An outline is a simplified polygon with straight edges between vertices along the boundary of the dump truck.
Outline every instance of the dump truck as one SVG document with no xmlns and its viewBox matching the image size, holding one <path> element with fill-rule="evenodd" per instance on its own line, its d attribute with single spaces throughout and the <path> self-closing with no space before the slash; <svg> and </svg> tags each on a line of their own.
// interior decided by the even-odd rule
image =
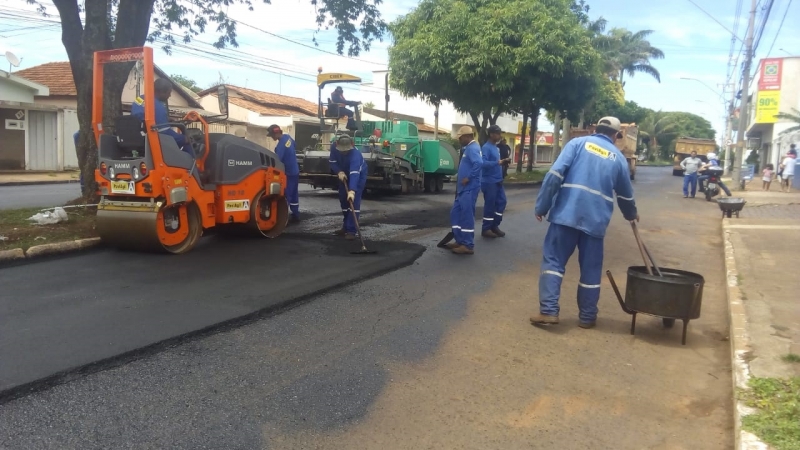
<svg viewBox="0 0 800 450">
<path fill-rule="evenodd" d="M 219 86 L 218 95 L 221 115 L 206 119 L 195 111 L 189 112 L 181 122 L 156 124 L 153 51 L 152 47 L 137 47 L 94 52 L 93 70 L 94 94 L 92 116 L 92 128 L 98 147 L 98 167 L 94 174 L 101 196 L 97 207 L 96 230 L 103 243 L 116 248 L 139 251 L 153 251 L 179 254 L 191 251 L 205 231 L 245 233 L 260 237 L 274 238 L 281 234 L 288 222 L 288 206 L 285 194 L 287 179 L 283 165 L 275 153 L 242 138 L 227 134 L 209 132 L 209 124 L 228 117 L 228 95 L 225 86 Z M 144 100 L 144 119 L 134 115 L 119 115 L 110 123 L 104 123 L 104 70 L 107 65 L 125 62 L 141 62 Z M 178 128 L 191 146 L 180 149 L 174 135 L 164 133 L 169 128 Z M 137 91 L 137 102 L 142 99 Z M 201 128 L 188 128 L 198 124 Z"/>
<path fill-rule="evenodd" d="M 375 192 L 410 193 L 420 191 L 437 193 L 443 191 L 445 179 L 457 173 L 460 153 L 450 144 L 436 140 L 421 140 L 415 123 L 407 121 L 362 121 L 358 107 L 354 107 L 356 130 L 347 130 L 343 125 L 348 119 L 339 112 L 343 105 L 323 101 L 323 88 L 329 84 L 361 82 L 360 78 L 351 75 L 338 73 L 324 73 L 320 71 L 317 77 L 318 95 L 318 114 L 321 129 L 311 137 L 316 141 L 315 145 L 298 150 L 298 162 L 300 166 L 300 180 L 316 188 L 338 189 L 339 177 L 329 168 L 330 146 L 342 133 L 353 137 L 355 146 L 363 155 L 368 168 L 366 189 Z"/>
<path fill-rule="evenodd" d="M 638 142 L 638 127 L 634 124 L 621 124 L 621 129 L 615 142 L 616 147 L 621 151 L 627 160 L 630 174 L 630 179 L 634 181 L 636 170 L 636 149 Z M 578 137 L 582 137 L 594 134 L 596 127 L 595 125 L 591 125 L 585 129 L 575 128 L 570 129 L 570 140 Z"/>
<path fill-rule="evenodd" d="M 706 154 L 716 152 L 717 145 L 714 139 L 706 139 L 686 137 L 679 137 L 676 141 L 675 146 L 673 172 L 673 176 L 683 176 L 684 171 L 680 164 L 685 158 L 689 157 L 692 151 L 696 151 L 697 155 L 703 162 L 707 162 Z"/>
</svg>

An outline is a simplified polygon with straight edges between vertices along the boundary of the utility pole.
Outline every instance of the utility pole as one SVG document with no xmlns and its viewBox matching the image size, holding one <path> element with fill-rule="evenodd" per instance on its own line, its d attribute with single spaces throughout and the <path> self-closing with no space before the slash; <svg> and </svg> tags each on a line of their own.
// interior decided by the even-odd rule
<svg viewBox="0 0 800 450">
<path fill-rule="evenodd" d="M 739 125 L 737 134 L 736 155 L 732 173 L 733 179 L 733 189 L 737 190 L 741 190 L 741 170 L 746 147 L 745 134 L 748 125 L 749 119 L 748 120 L 750 106 L 748 88 L 749 88 L 751 67 L 753 58 L 753 40 L 757 2 L 756 0 L 751 0 L 751 7 L 746 42 L 746 54 L 744 72 L 742 78 L 742 92 L 741 96 Z"/>
<path fill-rule="evenodd" d="M 734 162 L 733 153 L 731 150 L 732 146 L 727 143 L 732 140 L 732 135 L 733 131 L 732 127 L 735 97 L 736 94 L 735 83 L 732 87 L 731 101 L 726 106 L 726 130 L 723 138 L 724 140 L 725 157 L 724 172 L 724 176 L 729 175 Z"/>
</svg>

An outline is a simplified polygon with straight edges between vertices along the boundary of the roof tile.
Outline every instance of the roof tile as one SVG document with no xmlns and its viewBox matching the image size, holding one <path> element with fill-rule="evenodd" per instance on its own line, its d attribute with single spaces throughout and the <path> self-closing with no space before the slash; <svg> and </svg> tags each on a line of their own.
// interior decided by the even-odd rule
<svg viewBox="0 0 800 450">
<path fill-rule="evenodd" d="M 17 71 L 13 74 L 48 87 L 51 96 L 76 96 L 77 92 L 73 78 L 71 68 L 69 62 L 52 62 Z"/>
</svg>

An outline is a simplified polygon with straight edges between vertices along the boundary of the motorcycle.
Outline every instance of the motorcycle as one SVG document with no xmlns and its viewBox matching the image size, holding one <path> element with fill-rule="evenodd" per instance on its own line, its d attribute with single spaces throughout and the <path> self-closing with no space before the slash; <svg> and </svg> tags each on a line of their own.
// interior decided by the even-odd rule
<svg viewBox="0 0 800 450">
<path fill-rule="evenodd" d="M 709 177 L 706 184 L 705 189 L 705 196 L 706 200 L 710 202 L 712 198 L 720 194 L 719 182 L 724 171 L 725 170 L 719 167 L 713 167 L 706 169 Z"/>
</svg>

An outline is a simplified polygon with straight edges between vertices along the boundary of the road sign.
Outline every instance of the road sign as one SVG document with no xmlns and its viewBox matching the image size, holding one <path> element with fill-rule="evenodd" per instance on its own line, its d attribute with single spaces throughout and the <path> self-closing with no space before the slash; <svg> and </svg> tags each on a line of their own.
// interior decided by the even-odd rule
<svg viewBox="0 0 800 450">
<path fill-rule="evenodd" d="M 732 141 L 731 139 L 727 139 L 726 141 L 726 145 L 728 146 L 732 145 Z"/>
</svg>

